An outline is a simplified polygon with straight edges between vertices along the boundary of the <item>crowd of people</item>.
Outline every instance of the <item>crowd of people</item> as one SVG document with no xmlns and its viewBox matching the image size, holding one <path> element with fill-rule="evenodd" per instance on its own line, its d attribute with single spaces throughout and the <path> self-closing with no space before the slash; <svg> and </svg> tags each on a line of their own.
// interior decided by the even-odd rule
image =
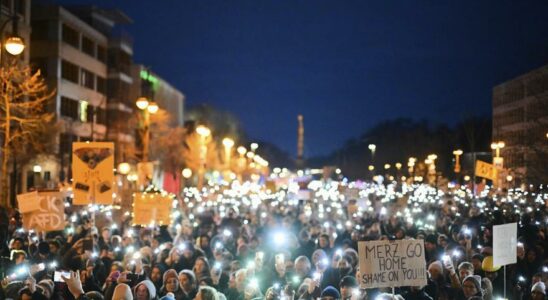
<svg viewBox="0 0 548 300">
<path fill-rule="evenodd" d="M 21 214 L 14 210 L 2 209 L 0 217 L 1 290 L 0 299 L 111 299 L 115 300 L 190 299 L 227 299 L 231 300 L 272 299 L 332 300 L 339 299 L 404 299 L 409 300 L 460 299 L 547 299 L 548 267 L 547 253 L 548 193 L 540 191 L 488 191 L 474 197 L 465 187 L 454 186 L 447 189 L 435 189 L 425 184 L 320 182 L 309 183 L 307 193 L 286 186 L 275 192 L 265 192 L 264 187 L 220 186 L 199 194 L 195 189 L 187 189 L 178 199 L 172 215 L 174 221 L 168 226 L 132 226 L 130 214 L 109 210 L 108 216 L 99 208 L 67 206 L 67 228 L 63 231 L 43 233 L 22 228 Z M 363 241 L 417 239 L 423 240 L 428 278 L 427 285 L 389 288 L 367 288 L 361 284 L 357 242 Z M 517 262 L 504 268 L 493 264 L 493 225 L 518 222 Z"/>
</svg>

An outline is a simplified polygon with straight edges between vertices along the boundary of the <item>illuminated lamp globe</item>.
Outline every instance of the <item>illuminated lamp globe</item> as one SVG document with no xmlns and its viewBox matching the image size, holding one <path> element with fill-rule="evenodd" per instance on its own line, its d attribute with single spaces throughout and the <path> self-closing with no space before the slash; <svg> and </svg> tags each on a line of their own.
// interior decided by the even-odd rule
<svg viewBox="0 0 548 300">
<path fill-rule="evenodd" d="M 21 37 L 14 36 L 12 37 L 11 37 L 6 40 L 5 47 L 6 51 L 12 55 L 18 55 L 22 53 L 25 48 L 25 45 Z"/>
<path fill-rule="evenodd" d="M 131 167 L 129 163 L 125 162 L 119 164 L 117 170 L 120 174 L 125 175 L 129 174 Z"/>
<path fill-rule="evenodd" d="M 224 138 L 222 142 L 225 147 L 228 148 L 232 148 L 234 145 L 234 141 L 232 139 L 228 138 Z"/>
<path fill-rule="evenodd" d="M 206 137 L 210 135 L 211 133 L 210 129 L 205 126 L 201 125 L 196 128 L 196 132 L 201 136 Z"/>
<path fill-rule="evenodd" d="M 240 155 L 244 155 L 247 151 L 247 149 L 245 147 L 241 146 L 240 145 L 237 149 L 237 151 Z"/>
<path fill-rule="evenodd" d="M 192 175 L 192 170 L 190 168 L 186 168 L 182 170 L 182 176 L 187 179 L 191 177 Z"/>
<path fill-rule="evenodd" d="M 154 114 L 158 112 L 159 108 L 159 106 L 154 102 L 150 102 L 147 108 L 148 112 L 152 114 Z"/>
<path fill-rule="evenodd" d="M 142 110 L 146 109 L 149 105 L 149 104 L 148 100 L 144 97 L 141 97 L 137 99 L 136 104 L 137 107 Z"/>
</svg>

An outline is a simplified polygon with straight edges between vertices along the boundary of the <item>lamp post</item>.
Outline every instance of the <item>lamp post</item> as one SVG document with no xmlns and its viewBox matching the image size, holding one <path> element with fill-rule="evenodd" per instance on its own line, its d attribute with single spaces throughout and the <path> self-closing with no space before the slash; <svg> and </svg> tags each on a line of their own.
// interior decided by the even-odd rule
<svg viewBox="0 0 548 300">
<path fill-rule="evenodd" d="M 494 150 L 495 150 L 495 156 L 493 160 L 494 166 L 498 169 L 502 169 L 503 167 L 503 159 L 500 155 L 500 150 L 505 147 L 505 143 L 501 141 L 497 141 L 499 142 L 493 142 L 491 145 L 491 149 Z"/>
<path fill-rule="evenodd" d="M 142 111 L 144 119 L 143 127 L 144 132 L 143 139 L 143 149 L 142 162 L 148 162 L 149 158 L 150 127 L 150 114 L 154 114 L 158 112 L 159 108 L 157 104 L 153 102 L 149 102 L 147 98 L 143 97 L 139 97 L 136 102 L 136 106 Z"/>
<path fill-rule="evenodd" d="M 229 170 L 230 170 L 232 149 L 234 145 L 234 141 L 231 139 L 227 137 L 225 138 L 224 138 L 222 142 L 225 150 L 225 159 L 226 169 Z"/>
<path fill-rule="evenodd" d="M 20 55 L 25 49 L 25 45 L 23 40 L 18 34 L 18 17 L 14 9 L 13 15 L 3 23 L 0 27 L 0 46 L 4 49 L 10 54 L 14 56 Z M 12 34 L 8 38 L 4 40 L 4 31 L 6 27 L 11 21 L 12 25 Z M 2 50 L 0 50 L 0 64 L 2 57 Z"/>
<path fill-rule="evenodd" d="M 200 136 L 200 164 L 198 180 L 198 189 L 201 190 L 203 186 L 206 165 L 207 151 L 207 144 L 206 146 L 207 139 L 211 134 L 211 133 L 210 129 L 205 126 L 201 125 L 199 125 L 196 129 L 197 134 Z"/>
<path fill-rule="evenodd" d="M 454 156 L 455 154 L 455 163 L 454 172 L 456 173 L 460 173 L 461 169 L 460 162 L 460 157 L 463 153 L 464 152 L 460 149 L 452 151 Z"/>
</svg>

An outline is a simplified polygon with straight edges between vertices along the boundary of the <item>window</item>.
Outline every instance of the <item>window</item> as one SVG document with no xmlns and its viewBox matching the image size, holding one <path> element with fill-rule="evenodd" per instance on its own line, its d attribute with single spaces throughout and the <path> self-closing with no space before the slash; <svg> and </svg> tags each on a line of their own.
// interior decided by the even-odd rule
<svg viewBox="0 0 548 300">
<path fill-rule="evenodd" d="M 96 76 L 97 85 L 96 86 L 96 91 L 103 94 L 106 94 L 107 90 L 106 85 L 106 79 L 99 76 Z"/>
<path fill-rule="evenodd" d="M 95 57 L 95 43 L 89 38 L 85 36 L 82 36 L 82 51 L 87 54 L 93 57 Z"/>
<path fill-rule="evenodd" d="M 66 134 L 62 133 L 61 135 L 60 133 L 60 150 L 59 148 L 60 154 L 69 154 L 71 151 L 72 146 L 72 142 L 76 140 L 75 139 L 74 136 L 70 134 Z"/>
<path fill-rule="evenodd" d="M 66 43 L 74 47 L 79 49 L 79 34 L 76 30 L 72 29 L 69 25 L 63 24 L 62 29 L 62 40 Z"/>
<path fill-rule="evenodd" d="M 61 76 L 62 78 L 71 81 L 75 83 L 78 83 L 78 66 L 64 60 L 62 61 Z"/>
<path fill-rule="evenodd" d="M 95 75 L 91 72 L 82 68 L 81 71 L 81 85 L 86 87 L 90 89 L 94 89 L 95 88 L 94 79 Z"/>
<path fill-rule="evenodd" d="M 44 78 L 48 77 L 47 66 L 47 58 L 36 58 L 31 61 L 31 64 L 33 72 L 40 70 L 41 76 Z"/>
<path fill-rule="evenodd" d="M 88 102 L 86 101 L 80 101 L 80 105 L 79 116 L 80 121 L 84 123 L 88 122 L 92 122 L 93 116 L 93 107 L 90 107 Z M 91 118 L 90 116 L 91 113 Z"/>
<path fill-rule="evenodd" d="M 107 63 L 107 52 L 105 47 L 98 45 L 97 48 L 97 59 L 102 62 L 105 63 Z"/>
<path fill-rule="evenodd" d="M 78 101 L 65 97 L 61 97 L 61 115 L 64 116 L 69 117 L 75 120 L 79 120 L 79 105 Z"/>
</svg>

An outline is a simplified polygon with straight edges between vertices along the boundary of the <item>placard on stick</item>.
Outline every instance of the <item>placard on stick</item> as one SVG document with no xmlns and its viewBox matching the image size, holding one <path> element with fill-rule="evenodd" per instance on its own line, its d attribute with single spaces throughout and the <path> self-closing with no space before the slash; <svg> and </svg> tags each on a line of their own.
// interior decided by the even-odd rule
<svg viewBox="0 0 548 300">
<path fill-rule="evenodd" d="M 73 173 L 73 187 L 74 195 L 73 204 L 78 205 L 96 204 L 111 205 L 113 201 L 112 196 L 112 186 L 114 178 L 113 170 L 114 168 L 114 144 L 110 142 L 75 142 L 73 145 L 72 167 Z"/>
<path fill-rule="evenodd" d="M 423 286 L 427 284 L 427 273 L 423 240 L 397 240 L 395 241 L 371 241 L 358 243 L 360 275 L 359 281 L 362 288 L 375 288 L 388 287 L 411 286 Z"/>
<path fill-rule="evenodd" d="M 32 203 L 38 203 L 35 210 L 24 212 L 22 212 L 23 222 L 23 226 L 26 230 L 45 231 L 45 232 L 52 231 L 63 230 L 66 224 L 64 210 L 64 205 L 62 193 L 56 191 L 54 192 L 34 192 L 35 199 L 31 200 Z M 18 197 L 17 199 L 20 207 L 25 206 L 24 202 L 29 200 L 30 195 L 23 193 L 24 197 Z"/>
<path fill-rule="evenodd" d="M 133 214 L 133 225 L 148 225 L 152 224 L 161 225 L 167 225 L 171 223 L 171 216 L 172 198 L 168 195 L 149 193 L 134 193 Z"/>
<path fill-rule="evenodd" d="M 502 266 L 517 263 L 517 223 L 510 223 L 506 224 L 493 226 L 493 264 L 497 266 Z"/>
</svg>

